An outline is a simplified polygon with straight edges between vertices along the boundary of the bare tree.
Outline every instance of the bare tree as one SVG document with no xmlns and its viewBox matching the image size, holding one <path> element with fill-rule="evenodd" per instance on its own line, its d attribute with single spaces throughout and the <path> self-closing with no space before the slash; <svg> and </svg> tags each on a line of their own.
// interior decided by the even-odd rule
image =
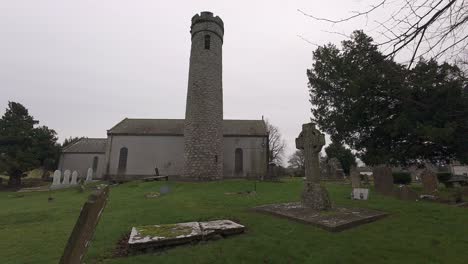
<svg viewBox="0 0 468 264">
<path fill-rule="evenodd" d="M 284 152 L 286 145 L 285 141 L 284 141 L 278 128 L 270 123 L 267 119 L 265 122 L 267 130 L 269 143 L 269 163 L 274 163 L 278 165 L 282 164 Z"/>
<path fill-rule="evenodd" d="M 295 169 L 304 170 L 305 167 L 304 162 L 304 155 L 303 150 L 296 150 L 290 157 L 288 161 L 290 167 L 294 168 Z"/>
<path fill-rule="evenodd" d="M 407 65 L 409 69 L 415 60 L 424 56 L 438 59 L 442 57 L 446 60 L 460 61 L 466 61 L 466 49 L 468 45 L 468 4 L 466 0 L 399 0 L 393 1 L 381 0 L 375 5 L 370 5 L 367 10 L 361 11 L 353 11 L 353 15 L 338 19 L 318 17 L 300 10 L 297 10 L 306 16 L 318 21 L 322 21 L 330 24 L 333 26 L 360 18 L 365 18 L 366 22 L 365 26 L 368 27 L 369 20 L 372 20 L 372 27 L 366 32 L 369 34 L 377 33 L 380 40 L 378 43 L 387 57 L 393 57 L 405 49 L 409 51 L 411 55 Z M 390 12 L 386 12 L 384 16 L 380 15 L 377 19 L 373 18 L 379 10 L 393 10 Z M 343 35 L 343 33 L 333 31 L 332 33 Z"/>
</svg>

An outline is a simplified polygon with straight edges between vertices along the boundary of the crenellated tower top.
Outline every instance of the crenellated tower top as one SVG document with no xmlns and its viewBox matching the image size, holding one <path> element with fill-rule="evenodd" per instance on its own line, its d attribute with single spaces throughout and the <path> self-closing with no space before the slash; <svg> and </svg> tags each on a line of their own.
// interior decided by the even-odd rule
<svg viewBox="0 0 468 264">
<path fill-rule="evenodd" d="M 199 32 L 207 31 L 212 33 L 218 36 L 222 42 L 224 33 L 224 23 L 222 19 L 218 16 L 214 16 L 212 12 L 205 11 L 197 14 L 192 17 L 191 31 L 192 38 Z"/>
</svg>

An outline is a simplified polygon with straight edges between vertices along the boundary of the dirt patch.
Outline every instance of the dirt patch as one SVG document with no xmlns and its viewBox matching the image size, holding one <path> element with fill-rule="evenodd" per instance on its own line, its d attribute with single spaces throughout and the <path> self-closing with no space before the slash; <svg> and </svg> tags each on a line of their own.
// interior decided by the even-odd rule
<svg viewBox="0 0 468 264">
<path fill-rule="evenodd" d="M 125 257 L 129 255 L 129 250 L 128 241 L 130 236 L 130 232 L 129 232 L 127 233 L 126 233 L 118 240 L 112 256 L 115 257 Z"/>
</svg>

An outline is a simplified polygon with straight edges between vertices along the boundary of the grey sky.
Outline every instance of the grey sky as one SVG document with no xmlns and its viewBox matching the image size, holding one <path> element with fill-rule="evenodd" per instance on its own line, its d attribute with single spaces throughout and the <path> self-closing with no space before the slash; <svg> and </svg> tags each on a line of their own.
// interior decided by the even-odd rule
<svg viewBox="0 0 468 264">
<path fill-rule="evenodd" d="M 327 27 L 323 24 L 305 17 L 296 10 L 299 8 L 319 16 L 338 17 L 348 15 L 349 11 L 366 7 L 370 2 L 352 1 L 184 1 L 125 1 L 117 0 L 97 1 L 3 0 L 0 7 L 0 116 L 4 113 L 8 101 L 16 101 L 25 105 L 33 116 L 45 125 L 56 130 L 61 141 L 70 136 L 105 137 L 107 130 L 125 117 L 136 118 L 184 118 L 190 47 L 190 19 L 197 12 L 208 10 L 224 19 L 225 29 L 223 60 L 224 118 L 229 119 L 260 119 L 262 115 L 279 127 L 288 145 L 287 155 L 294 150 L 294 139 L 300 131 L 301 125 L 310 119 L 310 106 L 307 87 L 306 69 L 311 67 L 311 53 L 315 47 L 300 39 L 297 35 L 301 35 L 317 44 L 340 41 L 344 37 L 323 32 Z M 355 24 L 341 25 L 340 30 L 351 32 Z"/>
</svg>

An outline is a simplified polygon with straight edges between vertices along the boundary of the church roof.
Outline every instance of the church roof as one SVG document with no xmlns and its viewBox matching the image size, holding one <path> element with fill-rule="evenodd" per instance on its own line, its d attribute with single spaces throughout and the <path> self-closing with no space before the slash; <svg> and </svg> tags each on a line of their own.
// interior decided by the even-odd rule
<svg viewBox="0 0 468 264">
<path fill-rule="evenodd" d="M 108 135 L 162 135 L 183 136 L 184 130 L 184 119 L 132 119 L 126 118 L 120 122 L 109 130 L 108 131 Z M 223 120 L 223 132 L 224 136 L 267 136 L 266 126 L 263 120 Z"/>
<path fill-rule="evenodd" d="M 62 151 L 64 153 L 105 153 L 107 139 L 103 138 L 82 138 L 80 139 L 74 143 L 65 147 Z"/>
</svg>

